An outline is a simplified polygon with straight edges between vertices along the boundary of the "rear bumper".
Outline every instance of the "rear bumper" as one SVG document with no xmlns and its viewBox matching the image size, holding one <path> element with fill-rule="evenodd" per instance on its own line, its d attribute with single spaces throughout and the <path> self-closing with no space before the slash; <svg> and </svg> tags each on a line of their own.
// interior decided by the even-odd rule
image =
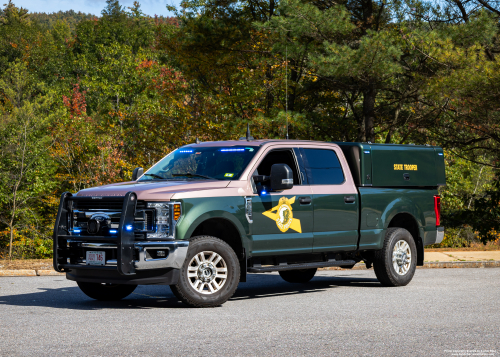
<svg viewBox="0 0 500 357">
<path fill-rule="evenodd" d="M 438 244 L 442 242 L 444 238 L 444 227 L 440 227 L 430 228 L 429 226 L 429 230 L 424 231 L 423 234 L 424 242 L 423 240 L 423 245 L 426 246 L 436 244 Z"/>
<path fill-rule="evenodd" d="M 442 242 L 444 238 L 444 227 L 437 227 L 436 238 L 435 243 L 433 244 L 438 244 Z"/>
</svg>

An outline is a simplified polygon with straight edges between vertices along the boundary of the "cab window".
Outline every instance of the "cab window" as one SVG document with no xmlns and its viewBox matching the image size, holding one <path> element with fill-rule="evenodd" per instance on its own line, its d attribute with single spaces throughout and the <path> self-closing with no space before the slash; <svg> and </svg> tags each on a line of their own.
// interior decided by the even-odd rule
<svg viewBox="0 0 500 357">
<path fill-rule="evenodd" d="M 171 153 L 146 172 L 140 181 L 168 180 L 204 180 L 208 179 L 221 180 L 238 180 L 243 171 L 254 156 L 256 152 L 255 148 L 242 146 L 220 147 L 194 147 L 183 147 L 176 150 Z"/>
<path fill-rule="evenodd" d="M 307 178 L 309 184 L 320 185 L 331 185 L 342 184 L 345 180 L 341 165 L 335 151 L 326 149 L 302 149 L 303 157 L 305 162 Z"/>
<path fill-rule="evenodd" d="M 272 165 L 277 164 L 285 164 L 289 166 L 292 170 L 293 174 L 294 185 L 300 185 L 300 182 L 297 169 L 295 157 L 292 151 L 288 149 L 283 150 L 273 150 L 269 152 L 259 165 L 254 175 L 264 175 L 269 176 L 271 172 Z"/>
</svg>

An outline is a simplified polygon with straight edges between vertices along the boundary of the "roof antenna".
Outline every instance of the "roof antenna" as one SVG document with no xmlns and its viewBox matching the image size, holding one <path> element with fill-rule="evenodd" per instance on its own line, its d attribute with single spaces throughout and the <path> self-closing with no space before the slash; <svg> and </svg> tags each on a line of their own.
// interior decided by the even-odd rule
<svg viewBox="0 0 500 357">
<path fill-rule="evenodd" d="M 255 137 L 251 136 L 250 132 L 249 123 L 247 123 L 247 126 L 246 137 L 242 137 L 238 140 L 243 140 L 250 141 L 255 139 L 253 138 Z"/>
<path fill-rule="evenodd" d="M 247 123 L 246 139 L 248 141 L 255 139 L 250 135 L 250 132 L 249 123 Z"/>
<path fill-rule="evenodd" d="M 196 144 L 199 144 L 200 143 L 200 139 L 199 141 L 198 136 L 195 141 Z"/>
<path fill-rule="evenodd" d="M 287 112 L 288 106 L 288 89 L 287 80 L 288 76 L 287 65 L 288 64 L 287 57 L 287 44 L 286 46 L 286 62 L 285 60 L 286 68 L 285 72 L 286 90 L 286 140 L 290 139 L 289 138 L 288 127 L 288 116 Z"/>
</svg>

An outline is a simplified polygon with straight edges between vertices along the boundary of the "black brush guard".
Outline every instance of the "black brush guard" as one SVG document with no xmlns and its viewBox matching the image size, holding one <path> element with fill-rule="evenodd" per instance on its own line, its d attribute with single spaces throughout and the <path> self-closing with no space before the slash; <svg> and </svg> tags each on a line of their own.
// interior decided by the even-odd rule
<svg viewBox="0 0 500 357">
<path fill-rule="evenodd" d="M 53 261 L 54 269 L 59 272 L 68 272 L 74 269 L 118 270 L 119 274 L 127 276 L 136 275 L 134 264 L 134 242 L 135 240 L 134 231 L 128 231 L 124 228 L 128 225 L 133 225 L 137 199 L 137 195 L 133 192 L 129 192 L 123 197 L 100 197 L 95 199 L 96 202 L 101 202 L 110 201 L 119 202 L 123 200 L 122 211 L 117 236 L 86 236 L 84 237 L 72 235 L 70 231 L 70 222 L 73 202 L 80 200 L 92 200 L 95 198 L 89 197 L 75 197 L 69 192 L 64 192 L 61 197 L 59 208 L 54 228 L 53 239 Z M 67 239 L 82 239 L 89 242 L 113 243 L 117 245 L 117 266 L 95 266 L 75 264 L 67 264 L 70 252 L 67 246 Z"/>
</svg>

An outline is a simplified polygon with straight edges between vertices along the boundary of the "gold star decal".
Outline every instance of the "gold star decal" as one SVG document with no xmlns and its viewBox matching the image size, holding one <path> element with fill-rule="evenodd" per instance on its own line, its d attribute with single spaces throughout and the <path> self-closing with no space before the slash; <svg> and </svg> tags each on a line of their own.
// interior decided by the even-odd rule
<svg viewBox="0 0 500 357">
<path fill-rule="evenodd" d="M 293 217 L 292 205 L 295 201 L 295 196 L 289 199 L 285 197 L 281 197 L 278 205 L 264 212 L 263 211 L 263 215 L 275 221 L 279 229 L 283 232 L 286 232 L 289 228 L 302 234 L 300 220 Z"/>
</svg>

